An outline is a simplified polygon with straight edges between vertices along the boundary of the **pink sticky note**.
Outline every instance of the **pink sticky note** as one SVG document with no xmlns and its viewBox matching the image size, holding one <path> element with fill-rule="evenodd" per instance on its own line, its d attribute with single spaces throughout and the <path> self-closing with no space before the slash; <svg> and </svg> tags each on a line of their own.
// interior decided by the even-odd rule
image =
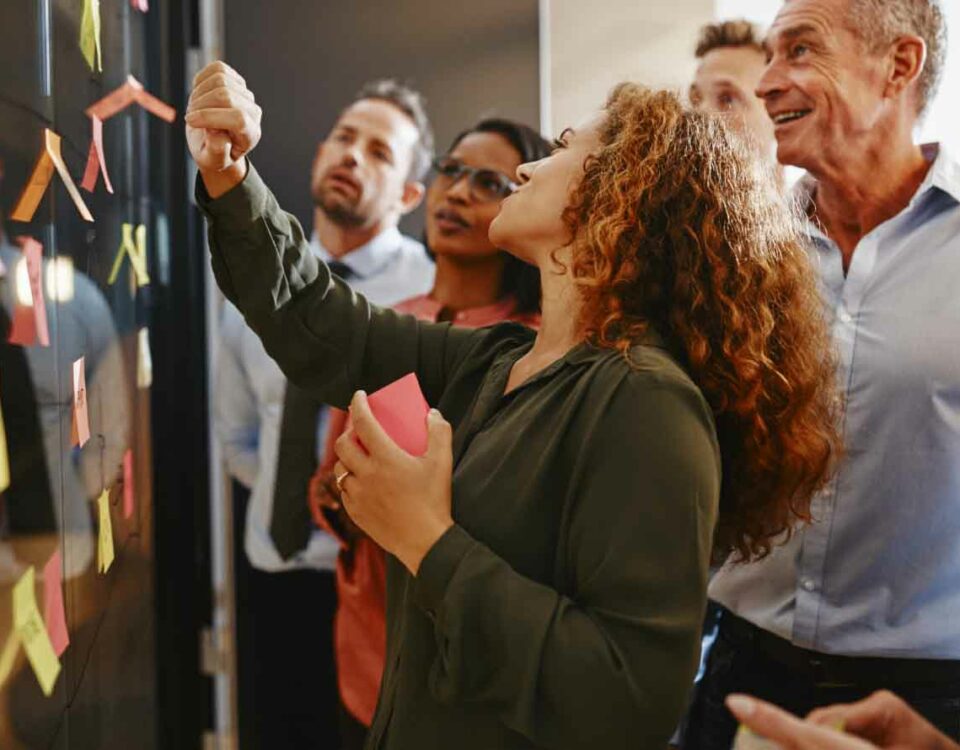
<svg viewBox="0 0 960 750">
<path fill-rule="evenodd" d="M 74 391 L 72 437 L 72 444 L 82 446 L 90 439 L 87 403 L 87 394 L 85 384 L 85 373 L 84 358 L 82 357 L 73 363 L 73 381 Z"/>
<path fill-rule="evenodd" d="M 44 567 L 44 613 L 43 618 L 55 652 L 58 657 L 62 655 L 70 643 L 66 622 L 62 586 L 62 557 L 61 552 L 58 548 L 53 554 Z"/>
<path fill-rule="evenodd" d="M 123 516 L 126 520 L 132 517 L 134 509 L 134 479 L 132 450 L 127 450 L 124 455 L 123 464 Z"/>
<path fill-rule="evenodd" d="M 146 13 L 149 9 L 148 0 L 131 0 L 131 6 L 136 10 Z"/>
<path fill-rule="evenodd" d="M 31 237 L 19 238 L 26 263 L 33 302 L 33 313 L 35 321 L 37 336 L 42 346 L 50 346 L 48 325 L 43 290 L 42 257 L 42 245 Z"/>
<path fill-rule="evenodd" d="M 95 115 L 90 115 L 92 127 L 92 135 L 87 163 L 81 186 L 89 192 L 93 192 L 96 185 L 98 175 L 102 172 L 106 189 L 110 194 L 114 193 L 106 167 L 103 143 L 103 124 L 101 119 Z"/>
<path fill-rule="evenodd" d="M 389 436 L 403 449 L 414 456 L 421 456 L 427 451 L 428 435 L 426 422 L 429 406 L 423 394 L 415 374 L 411 373 L 368 396 L 368 402 L 372 412 Z"/>
</svg>

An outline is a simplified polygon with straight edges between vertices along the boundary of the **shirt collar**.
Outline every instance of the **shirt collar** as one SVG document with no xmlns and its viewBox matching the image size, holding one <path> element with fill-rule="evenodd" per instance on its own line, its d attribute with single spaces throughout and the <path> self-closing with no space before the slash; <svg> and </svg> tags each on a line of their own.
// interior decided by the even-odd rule
<svg viewBox="0 0 960 750">
<path fill-rule="evenodd" d="M 321 245 L 316 232 L 312 234 L 310 245 L 312 252 L 319 258 L 325 262 L 336 260 L 346 265 L 360 280 L 375 275 L 386 267 L 401 250 L 403 239 L 398 227 L 391 227 L 384 230 L 369 241 L 363 245 L 338 258 L 334 257 L 328 250 Z"/>
<path fill-rule="evenodd" d="M 911 210 L 932 190 L 936 189 L 947 194 L 956 202 L 960 203 L 960 165 L 942 144 L 935 142 L 921 145 L 922 152 L 930 167 L 924 179 L 904 210 Z M 793 196 L 804 215 L 806 217 L 817 185 L 817 180 L 807 172 L 797 183 L 792 192 Z M 814 238 L 829 241 L 817 220 L 807 218 L 808 233 Z"/>
</svg>

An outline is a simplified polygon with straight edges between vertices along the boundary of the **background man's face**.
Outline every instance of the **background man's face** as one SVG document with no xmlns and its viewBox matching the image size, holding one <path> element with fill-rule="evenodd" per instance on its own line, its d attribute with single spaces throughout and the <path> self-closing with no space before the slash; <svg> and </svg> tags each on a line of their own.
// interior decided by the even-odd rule
<svg viewBox="0 0 960 750">
<path fill-rule="evenodd" d="M 763 102 L 755 93 L 766 66 L 764 53 L 753 47 L 741 46 L 737 47 L 719 47 L 706 53 L 700 63 L 690 91 L 691 102 L 697 108 L 728 115 L 732 124 L 754 140 L 763 153 L 772 153 L 774 142 L 773 125 L 766 113 Z"/>
<path fill-rule="evenodd" d="M 313 167 L 311 188 L 314 201 L 331 220 L 344 226 L 361 227 L 373 226 L 393 212 L 401 213 L 404 187 L 408 180 L 415 147 L 419 137 L 416 126 L 406 114 L 390 103 L 375 99 L 359 100 L 344 111 L 328 136 L 319 146 Z"/>
</svg>

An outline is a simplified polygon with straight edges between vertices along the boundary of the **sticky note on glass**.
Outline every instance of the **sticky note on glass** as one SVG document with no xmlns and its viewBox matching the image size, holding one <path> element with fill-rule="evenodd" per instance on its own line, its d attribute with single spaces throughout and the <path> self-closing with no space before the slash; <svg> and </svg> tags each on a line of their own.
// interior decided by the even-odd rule
<svg viewBox="0 0 960 750">
<path fill-rule="evenodd" d="M 50 346 L 48 324 L 43 287 L 42 254 L 42 245 L 34 239 L 27 237 L 22 237 L 17 239 L 21 246 L 22 256 L 15 269 L 15 282 L 16 292 L 12 323 L 8 337 L 8 342 L 24 346 L 31 346 L 38 340 L 41 345 Z"/>
<path fill-rule="evenodd" d="M 137 387 L 142 389 L 149 388 L 152 384 L 152 358 L 149 339 L 149 332 L 147 328 L 143 326 L 138 332 L 138 340 L 137 347 L 138 351 L 137 360 Z"/>
<path fill-rule="evenodd" d="M 66 622 L 64 602 L 62 587 L 62 554 L 58 548 L 45 565 L 43 573 L 44 587 L 44 619 L 49 637 L 53 648 L 57 656 L 62 656 L 69 644 L 69 636 Z"/>
<path fill-rule="evenodd" d="M 122 223 L 122 241 L 108 279 L 108 284 L 114 284 L 125 257 L 129 260 L 135 276 L 137 287 L 149 284 L 150 280 L 147 270 L 146 255 L 146 229 L 144 225 L 139 225 L 134 229 L 133 225 L 128 223 Z"/>
<path fill-rule="evenodd" d="M 102 173 L 105 186 L 108 192 L 112 194 L 114 191 L 108 175 L 103 144 L 103 124 L 101 119 L 95 115 L 91 115 L 92 135 L 85 172 L 80 186 L 92 193 L 95 188 L 98 176 Z"/>
<path fill-rule="evenodd" d="M 144 13 L 148 12 L 149 9 L 148 0 L 131 0 L 131 5 L 134 9 Z"/>
<path fill-rule="evenodd" d="M 33 171 L 11 215 L 11 219 L 21 222 L 31 221 L 38 206 L 51 181 L 54 171 L 58 173 L 81 216 L 88 222 L 93 222 L 93 218 L 69 172 L 62 158 L 60 136 L 48 129 L 44 129 L 44 144 Z"/>
<path fill-rule="evenodd" d="M 125 519 L 130 519 L 134 511 L 134 471 L 132 450 L 128 449 L 124 454 L 123 461 L 123 515 Z"/>
<path fill-rule="evenodd" d="M 371 411 L 388 435 L 405 451 L 415 456 L 422 456 L 427 451 L 428 435 L 426 421 L 429 408 L 415 374 L 411 373 L 368 396 L 368 401 Z"/>
<path fill-rule="evenodd" d="M 99 0 L 83 0 L 79 44 L 84 57 L 91 71 L 102 71 L 101 24 Z"/>
<path fill-rule="evenodd" d="M 87 393 L 85 383 L 85 371 L 84 358 L 82 357 L 73 363 L 73 384 L 74 392 L 72 430 L 72 444 L 82 446 L 88 441 L 90 436 L 87 401 Z"/>
<path fill-rule="evenodd" d="M 35 571 L 32 565 L 13 588 L 13 598 L 14 624 L 17 636 L 24 647 L 29 661 L 45 695 L 51 695 L 61 668 L 60 662 L 51 642 L 37 605 L 35 594 Z"/>
<path fill-rule="evenodd" d="M 108 491 L 104 489 L 97 501 L 99 514 L 98 561 L 98 571 L 105 574 L 112 565 L 115 556 L 114 551 L 113 533 Z"/>
<path fill-rule="evenodd" d="M 131 104 L 136 103 L 152 114 L 171 124 L 176 118 L 176 109 L 162 101 L 145 90 L 142 84 L 134 77 L 128 75 L 126 82 L 106 96 L 96 102 L 85 110 L 87 116 L 95 116 L 104 121 L 123 110 Z"/>
<path fill-rule="evenodd" d="M 10 485 L 10 474 L 8 449 L 4 422 L 3 418 L 2 407 L 0 407 L 0 492 L 5 491 Z M 1 388 L 3 383 L 0 383 Z"/>
</svg>

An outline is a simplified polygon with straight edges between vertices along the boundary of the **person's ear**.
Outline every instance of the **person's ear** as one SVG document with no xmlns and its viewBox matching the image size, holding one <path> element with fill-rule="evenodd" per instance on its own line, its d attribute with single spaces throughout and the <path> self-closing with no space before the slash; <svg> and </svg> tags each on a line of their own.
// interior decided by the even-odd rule
<svg viewBox="0 0 960 750">
<path fill-rule="evenodd" d="M 889 60 L 890 64 L 887 77 L 886 94 L 892 98 L 899 96 L 902 92 L 910 87 L 921 75 L 927 60 L 927 49 L 924 40 L 918 36 L 906 35 L 896 40 L 891 46 Z"/>
<path fill-rule="evenodd" d="M 409 214 L 417 208 L 423 200 L 425 193 L 425 187 L 423 183 L 418 181 L 408 181 L 404 183 L 403 193 L 401 197 L 401 215 Z"/>
</svg>

